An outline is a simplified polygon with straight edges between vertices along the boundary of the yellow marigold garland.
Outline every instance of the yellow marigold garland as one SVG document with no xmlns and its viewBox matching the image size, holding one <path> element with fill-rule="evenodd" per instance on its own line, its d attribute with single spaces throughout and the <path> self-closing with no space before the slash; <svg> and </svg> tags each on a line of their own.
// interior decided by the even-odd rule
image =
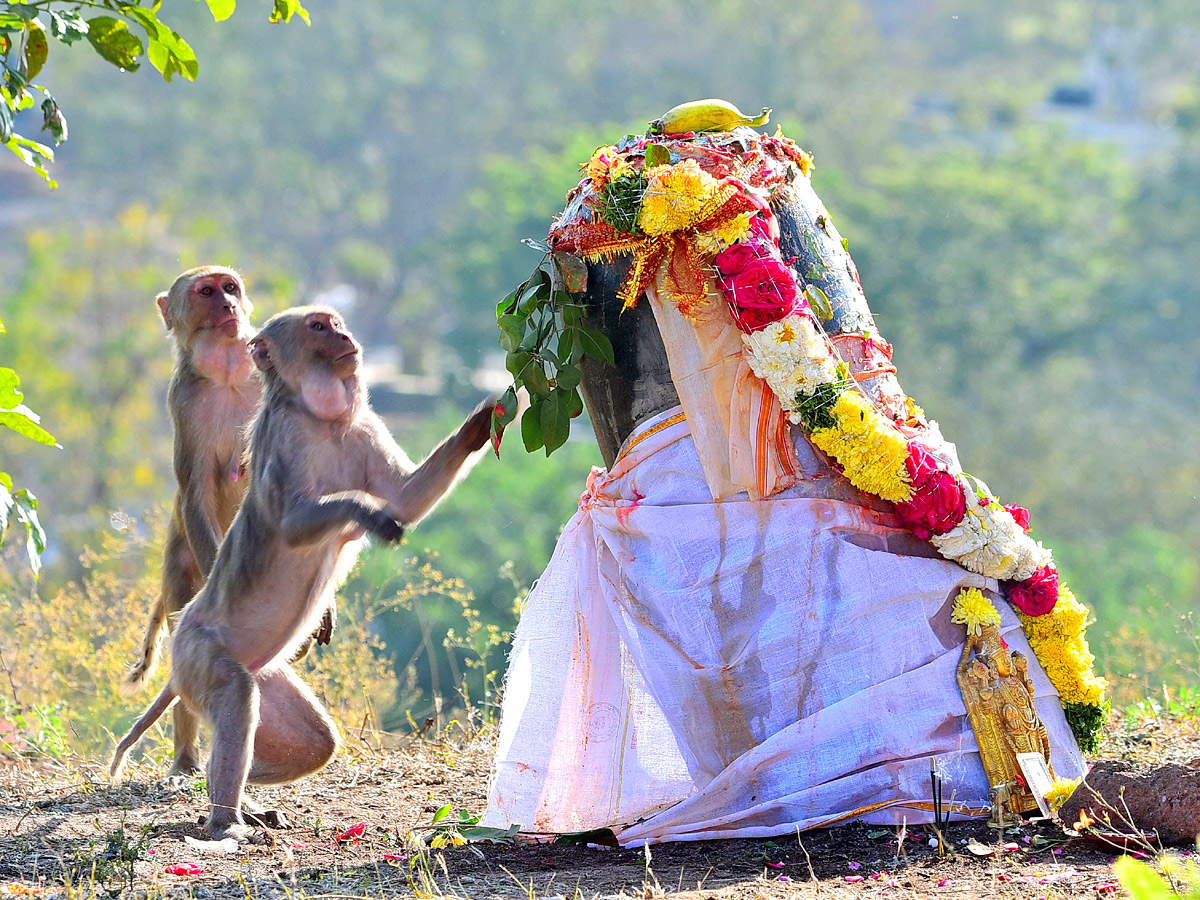
<svg viewBox="0 0 1200 900">
<path fill-rule="evenodd" d="M 908 448 L 904 436 L 875 409 L 873 405 L 857 391 L 847 390 L 839 396 L 832 412 L 836 427 L 814 430 L 811 435 L 812 442 L 841 465 L 847 478 L 859 489 L 894 502 L 907 501 L 911 496 L 911 486 L 905 463 L 908 455 Z"/>
<path fill-rule="evenodd" d="M 1053 610 L 1045 616 L 1031 617 L 1018 613 L 1024 631 L 1036 656 L 1043 666 L 1063 702 L 1091 706 L 1103 704 L 1107 689 L 1107 680 L 1095 674 L 1093 667 L 1094 659 L 1086 640 L 1085 629 L 1089 612 L 1068 587 L 1060 584 L 1058 600 Z"/>
</svg>

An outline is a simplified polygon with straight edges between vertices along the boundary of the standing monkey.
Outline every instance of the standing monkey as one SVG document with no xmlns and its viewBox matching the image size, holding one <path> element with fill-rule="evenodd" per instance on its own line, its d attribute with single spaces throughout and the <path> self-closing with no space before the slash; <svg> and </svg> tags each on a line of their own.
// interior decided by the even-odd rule
<svg viewBox="0 0 1200 900">
<path fill-rule="evenodd" d="M 361 350 L 334 309 L 302 306 L 273 317 L 250 344 L 253 358 L 263 375 L 264 397 L 252 428 L 249 491 L 218 554 L 207 584 L 182 613 L 174 633 L 170 681 L 118 746 L 110 770 L 115 778 L 130 747 L 177 698 L 210 721 L 214 731 L 206 781 L 212 807 L 206 825 L 213 839 L 252 837 L 251 823 L 280 823 L 279 813 L 262 809 L 244 795 L 245 784 L 282 784 L 322 769 L 335 752 L 339 737 L 329 716 L 287 663 L 330 603 L 333 591 L 356 557 L 362 537 L 368 532 L 388 541 L 399 541 L 405 527 L 426 515 L 465 472 L 487 442 L 494 401 L 482 404 L 416 468 L 370 408 L 359 375 Z"/>
<path fill-rule="evenodd" d="M 165 544 L 161 592 L 151 612 L 142 644 L 141 657 L 125 678 L 125 684 L 141 688 L 155 665 L 162 628 L 201 588 L 213 564 L 221 538 L 229 528 L 246 491 L 241 467 L 245 435 L 261 391 L 247 342 L 255 335 L 248 319 L 253 308 L 239 273 L 227 268 L 207 266 L 186 270 L 155 301 L 175 347 L 175 365 L 168 392 L 167 405 L 174 429 L 174 469 L 178 487 Z M 174 709 L 174 761 L 169 775 L 188 775 L 199 772 L 196 717 L 183 706 Z"/>
</svg>

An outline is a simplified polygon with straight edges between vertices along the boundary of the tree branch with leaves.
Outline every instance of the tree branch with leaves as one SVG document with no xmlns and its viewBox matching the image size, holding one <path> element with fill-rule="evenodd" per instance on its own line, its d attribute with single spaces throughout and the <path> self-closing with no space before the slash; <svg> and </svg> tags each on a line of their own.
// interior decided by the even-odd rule
<svg viewBox="0 0 1200 900">
<path fill-rule="evenodd" d="M 66 47 L 85 40 L 99 56 L 126 72 L 137 71 L 144 57 L 169 83 L 176 74 L 193 81 L 200 71 L 194 50 L 182 36 L 159 18 L 162 0 L 37 0 L 17 3 L 0 0 L 0 143 L 44 178 L 51 188 L 56 186 L 48 167 L 55 157 L 52 147 L 16 132 L 17 116 L 41 100 L 42 127 L 56 147 L 68 140 L 67 118 L 50 90 L 36 81 L 49 58 L 50 36 Z M 269 21 L 284 24 L 296 16 L 308 24 L 310 16 L 299 0 L 273 0 Z M 205 0 L 216 22 L 227 20 L 235 12 L 236 0 Z"/>
</svg>

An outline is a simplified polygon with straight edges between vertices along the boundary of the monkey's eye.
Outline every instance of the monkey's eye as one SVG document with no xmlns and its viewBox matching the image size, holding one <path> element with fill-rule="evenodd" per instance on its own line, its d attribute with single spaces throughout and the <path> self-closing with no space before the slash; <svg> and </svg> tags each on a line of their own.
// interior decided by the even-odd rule
<svg viewBox="0 0 1200 900">
<path fill-rule="evenodd" d="M 199 289 L 199 293 L 203 296 L 208 297 L 213 295 L 214 291 L 213 286 L 205 284 Z"/>
<path fill-rule="evenodd" d="M 224 290 L 226 293 L 235 294 L 235 296 L 238 292 L 238 287 L 236 283 L 232 282 L 229 282 L 224 285 Z"/>
<path fill-rule="evenodd" d="M 319 332 L 325 330 L 325 325 L 318 320 L 314 320 L 309 323 L 309 327 L 313 330 Z"/>
</svg>

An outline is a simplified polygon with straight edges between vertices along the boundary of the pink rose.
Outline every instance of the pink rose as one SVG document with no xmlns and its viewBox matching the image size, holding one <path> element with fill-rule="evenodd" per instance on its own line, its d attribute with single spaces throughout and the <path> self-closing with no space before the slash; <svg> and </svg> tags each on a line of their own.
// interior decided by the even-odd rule
<svg viewBox="0 0 1200 900">
<path fill-rule="evenodd" d="M 1029 510 L 1020 506 L 1013 504 L 1003 506 L 1012 516 L 1018 525 L 1027 533 L 1031 530 L 1030 523 L 1030 514 Z"/>
<path fill-rule="evenodd" d="M 1009 582 L 1009 599 L 1024 615 L 1036 617 L 1044 615 L 1052 611 L 1057 601 L 1059 576 L 1056 570 L 1047 565 L 1040 568 L 1026 580 L 1019 582 Z"/>
<path fill-rule="evenodd" d="M 796 278 L 792 270 L 776 257 L 769 256 L 756 259 L 731 276 L 722 280 L 722 287 L 735 319 L 743 330 L 756 331 L 768 324 L 800 311 Z"/>
<path fill-rule="evenodd" d="M 933 536 L 947 533 L 961 521 L 966 511 L 966 498 L 961 486 L 953 475 L 944 469 L 926 448 L 914 441 L 909 443 L 906 467 L 910 477 L 913 493 L 911 500 L 895 504 L 901 523 L 922 540 L 928 540 Z"/>
<path fill-rule="evenodd" d="M 765 252 L 758 244 L 744 243 L 738 243 L 732 245 L 717 255 L 714 259 L 715 266 L 722 276 L 729 277 L 740 271 Z"/>
</svg>

